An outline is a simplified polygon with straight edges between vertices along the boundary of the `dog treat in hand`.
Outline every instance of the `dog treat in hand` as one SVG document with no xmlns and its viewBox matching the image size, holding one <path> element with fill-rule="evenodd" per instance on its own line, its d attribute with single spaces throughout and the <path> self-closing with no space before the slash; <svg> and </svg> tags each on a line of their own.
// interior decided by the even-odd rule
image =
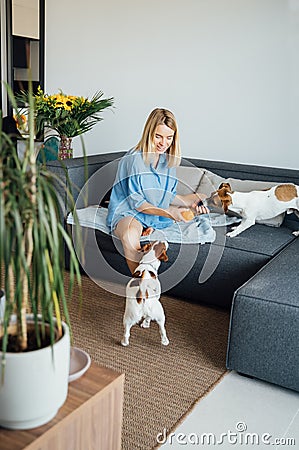
<svg viewBox="0 0 299 450">
<path fill-rule="evenodd" d="M 194 214 L 190 209 L 185 211 L 184 210 L 181 214 L 184 218 L 185 220 L 189 221 L 193 219 L 194 218 Z"/>
</svg>

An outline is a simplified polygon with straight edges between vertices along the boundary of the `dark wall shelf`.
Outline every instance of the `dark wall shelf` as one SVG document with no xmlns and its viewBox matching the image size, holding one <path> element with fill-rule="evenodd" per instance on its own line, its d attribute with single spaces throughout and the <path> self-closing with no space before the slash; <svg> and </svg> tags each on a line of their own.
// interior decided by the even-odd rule
<svg viewBox="0 0 299 450">
<path fill-rule="evenodd" d="M 12 57 L 13 55 L 13 67 L 16 68 L 29 68 L 30 66 L 30 40 L 29 38 L 17 36 L 13 36 L 12 38 L 13 46 Z"/>
<path fill-rule="evenodd" d="M 12 34 L 12 0 L 6 0 L 6 42 L 7 78 L 7 82 L 11 87 L 14 93 L 17 94 L 22 90 L 28 90 L 28 80 L 32 79 L 33 89 L 35 93 L 39 84 L 44 90 L 44 58 L 45 36 L 45 0 L 39 0 L 39 39 L 23 36 L 17 36 Z M 1 110 L 3 107 L 3 101 L 7 107 L 8 116 L 13 114 L 12 107 L 6 98 L 2 98 Z"/>
</svg>

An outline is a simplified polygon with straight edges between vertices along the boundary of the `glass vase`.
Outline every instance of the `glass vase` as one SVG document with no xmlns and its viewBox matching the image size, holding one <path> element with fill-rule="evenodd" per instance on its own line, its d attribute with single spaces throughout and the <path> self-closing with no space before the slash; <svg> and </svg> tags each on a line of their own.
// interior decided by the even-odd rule
<svg viewBox="0 0 299 450">
<path fill-rule="evenodd" d="M 73 157 L 72 140 L 72 138 L 70 137 L 64 136 L 60 136 L 60 144 L 58 154 L 58 159 L 61 160 L 69 159 Z"/>
</svg>

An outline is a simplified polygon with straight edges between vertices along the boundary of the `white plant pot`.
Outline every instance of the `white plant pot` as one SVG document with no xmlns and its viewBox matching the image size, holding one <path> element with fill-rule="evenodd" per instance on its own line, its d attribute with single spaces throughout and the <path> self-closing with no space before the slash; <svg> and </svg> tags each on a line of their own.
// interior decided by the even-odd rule
<svg viewBox="0 0 299 450">
<path fill-rule="evenodd" d="M 53 345 L 53 354 L 51 346 L 41 349 L 33 351 L 21 353 L 5 353 L 6 362 L 3 386 L 0 379 L 0 426 L 11 429 L 28 429 L 40 426 L 51 420 L 56 414 L 67 398 L 68 388 L 68 381 L 70 361 L 70 343 L 69 330 L 66 324 L 63 322 L 63 329 L 64 333 L 62 338 Z M 2 352 L 0 352 L 0 358 L 2 358 Z"/>
</svg>

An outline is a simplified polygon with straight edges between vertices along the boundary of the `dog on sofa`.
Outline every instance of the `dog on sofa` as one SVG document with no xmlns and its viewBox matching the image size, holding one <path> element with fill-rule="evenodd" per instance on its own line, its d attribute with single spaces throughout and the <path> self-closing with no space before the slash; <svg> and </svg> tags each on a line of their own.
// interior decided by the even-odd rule
<svg viewBox="0 0 299 450">
<path fill-rule="evenodd" d="M 143 255 L 138 266 L 135 271 L 132 278 L 128 283 L 126 289 L 126 304 L 123 318 L 124 334 L 121 343 L 124 347 L 129 345 L 130 331 L 132 326 L 138 323 L 144 328 L 148 328 L 151 321 L 156 321 L 159 327 L 161 338 L 161 343 L 165 346 L 169 344 L 165 328 L 165 316 L 163 307 L 160 302 L 161 288 L 160 282 L 158 278 L 158 271 L 161 261 L 167 261 L 168 259 L 166 252 L 169 244 L 165 241 L 157 241 L 144 245 L 140 250 Z"/>
<path fill-rule="evenodd" d="M 233 212 L 241 217 L 241 223 L 228 232 L 226 236 L 235 237 L 256 223 L 257 220 L 263 220 L 273 218 L 284 212 L 289 214 L 293 212 L 299 217 L 299 186 L 292 184 L 281 184 L 265 190 L 246 192 L 242 192 L 232 191 L 231 187 L 229 183 L 221 183 L 217 191 L 213 192 L 209 198 L 205 199 L 205 206 L 211 209 L 222 209 L 224 213 Z M 299 231 L 294 231 L 293 234 L 299 237 Z"/>
</svg>

